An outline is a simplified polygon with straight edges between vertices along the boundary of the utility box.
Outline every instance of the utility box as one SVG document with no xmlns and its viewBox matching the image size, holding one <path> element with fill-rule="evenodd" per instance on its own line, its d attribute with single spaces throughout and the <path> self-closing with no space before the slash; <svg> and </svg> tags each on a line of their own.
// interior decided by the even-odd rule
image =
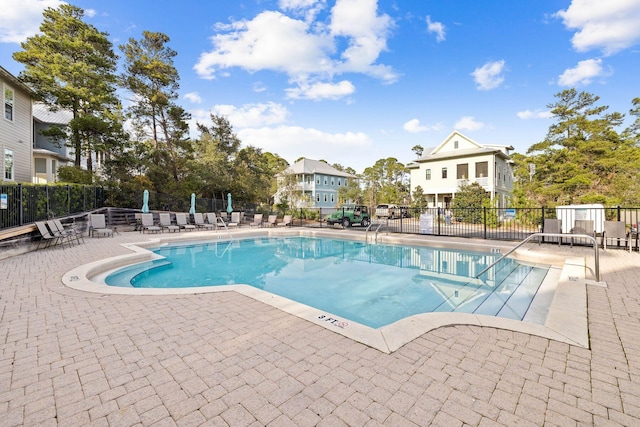
<svg viewBox="0 0 640 427">
<path fill-rule="evenodd" d="M 602 233 L 604 230 L 605 214 L 603 205 L 599 204 L 585 204 L 581 205 L 569 205 L 556 207 L 556 218 L 562 220 L 562 234 L 570 233 L 574 226 L 576 220 L 592 220 L 594 223 L 594 228 L 596 233 Z"/>
</svg>

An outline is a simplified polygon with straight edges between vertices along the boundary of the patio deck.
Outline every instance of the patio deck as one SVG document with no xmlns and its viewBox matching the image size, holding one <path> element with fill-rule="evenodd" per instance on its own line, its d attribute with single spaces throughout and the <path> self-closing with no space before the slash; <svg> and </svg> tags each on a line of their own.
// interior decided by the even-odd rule
<svg viewBox="0 0 640 427">
<path fill-rule="evenodd" d="M 519 332 L 479 326 L 448 326 L 428 332 L 389 355 L 241 294 L 230 292 L 190 295 L 102 295 L 69 289 L 60 282 L 63 274 L 78 265 L 130 252 L 120 244 L 143 240 L 139 233 L 123 232 L 113 238 L 88 238 L 84 244 L 65 249 L 53 248 L 0 260 L 0 423 L 4 426 L 24 425 L 105 426 L 173 426 L 228 425 L 232 426 L 379 425 L 507 426 L 520 425 L 640 425 L 640 254 L 617 250 L 600 252 L 601 278 L 608 286 L 587 286 L 590 349 L 586 349 Z M 592 248 L 545 245 L 530 249 L 584 256 L 592 267 Z"/>
</svg>

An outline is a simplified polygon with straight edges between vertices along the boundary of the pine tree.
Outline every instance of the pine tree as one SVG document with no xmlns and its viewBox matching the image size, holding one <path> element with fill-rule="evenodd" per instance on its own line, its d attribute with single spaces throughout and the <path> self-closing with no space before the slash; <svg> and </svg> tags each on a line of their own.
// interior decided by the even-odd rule
<svg viewBox="0 0 640 427">
<path fill-rule="evenodd" d="M 36 98 L 46 103 L 53 109 L 66 109 L 74 114 L 69 126 L 70 133 L 68 137 L 75 152 L 75 166 L 80 167 L 82 154 L 86 155 L 88 171 L 93 169 L 91 153 L 95 151 L 109 152 L 111 144 L 121 143 L 123 135 L 119 101 L 116 95 L 116 56 L 106 34 L 83 21 L 84 11 L 80 8 L 64 3 L 56 9 L 48 8 L 43 13 L 44 18 L 39 34 L 29 38 L 21 44 L 22 51 L 14 53 L 13 58 L 26 66 L 19 77 L 34 90 Z"/>
</svg>

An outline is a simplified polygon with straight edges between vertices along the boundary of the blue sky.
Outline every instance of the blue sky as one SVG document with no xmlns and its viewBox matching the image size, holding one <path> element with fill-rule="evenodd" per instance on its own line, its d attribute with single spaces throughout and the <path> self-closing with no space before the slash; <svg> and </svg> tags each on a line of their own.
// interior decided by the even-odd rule
<svg viewBox="0 0 640 427">
<path fill-rule="evenodd" d="M 80 0 L 71 3 L 85 9 L 85 21 L 108 34 L 116 49 L 131 37 L 140 39 L 143 30 L 163 32 L 171 38 L 170 47 L 178 52 L 175 64 L 181 76 L 179 103 L 200 123 L 209 124 L 209 112 L 226 116 L 244 145 L 252 145 L 280 155 L 291 163 L 301 156 L 349 166 L 361 172 L 381 158 L 394 157 L 406 164 L 415 158 L 412 146 L 435 147 L 454 129 L 482 144 L 511 145 L 522 154 L 533 144 L 542 140 L 553 121 L 546 107 L 561 90 L 574 87 L 598 95 L 609 110 L 627 113 L 634 97 L 640 96 L 640 0 L 495 0 L 477 1 L 305 0 L 176 1 L 156 0 Z M 0 20 L 0 65 L 16 75 L 23 69 L 10 55 L 20 49 L 19 42 L 38 31 L 44 7 L 60 5 L 60 0 L 4 0 Z"/>
</svg>

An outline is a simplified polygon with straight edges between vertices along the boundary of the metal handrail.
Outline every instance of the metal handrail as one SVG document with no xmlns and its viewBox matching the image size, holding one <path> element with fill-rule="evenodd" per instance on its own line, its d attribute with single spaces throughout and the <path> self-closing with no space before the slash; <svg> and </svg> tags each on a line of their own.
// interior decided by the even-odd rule
<svg viewBox="0 0 640 427">
<path fill-rule="evenodd" d="M 368 233 L 370 230 L 372 226 L 377 225 L 379 225 L 378 226 L 375 231 L 375 236 L 374 244 L 377 244 L 377 235 L 379 230 L 384 224 L 385 223 L 380 223 L 374 224 L 376 223 L 370 223 L 368 227 L 366 228 L 365 233 L 365 242 L 368 243 L 369 243 L 368 238 Z"/>
<path fill-rule="evenodd" d="M 216 217 L 216 225 L 217 227 L 217 222 L 221 222 L 227 232 L 228 235 L 230 240 L 233 240 L 233 237 L 224 220 L 220 217 Z"/>
<path fill-rule="evenodd" d="M 594 255 L 595 271 L 596 281 L 600 282 L 599 265 L 599 249 L 596 238 L 590 235 L 582 234 L 572 234 L 550 233 L 539 232 L 541 233 L 534 233 L 526 238 L 513 248 L 499 258 L 475 276 L 477 278 L 486 272 L 524 244 L 535 237 L 555 237 L 583 238 L 589 239 L 593 242 L 594 250 Z"/>
</svg>

